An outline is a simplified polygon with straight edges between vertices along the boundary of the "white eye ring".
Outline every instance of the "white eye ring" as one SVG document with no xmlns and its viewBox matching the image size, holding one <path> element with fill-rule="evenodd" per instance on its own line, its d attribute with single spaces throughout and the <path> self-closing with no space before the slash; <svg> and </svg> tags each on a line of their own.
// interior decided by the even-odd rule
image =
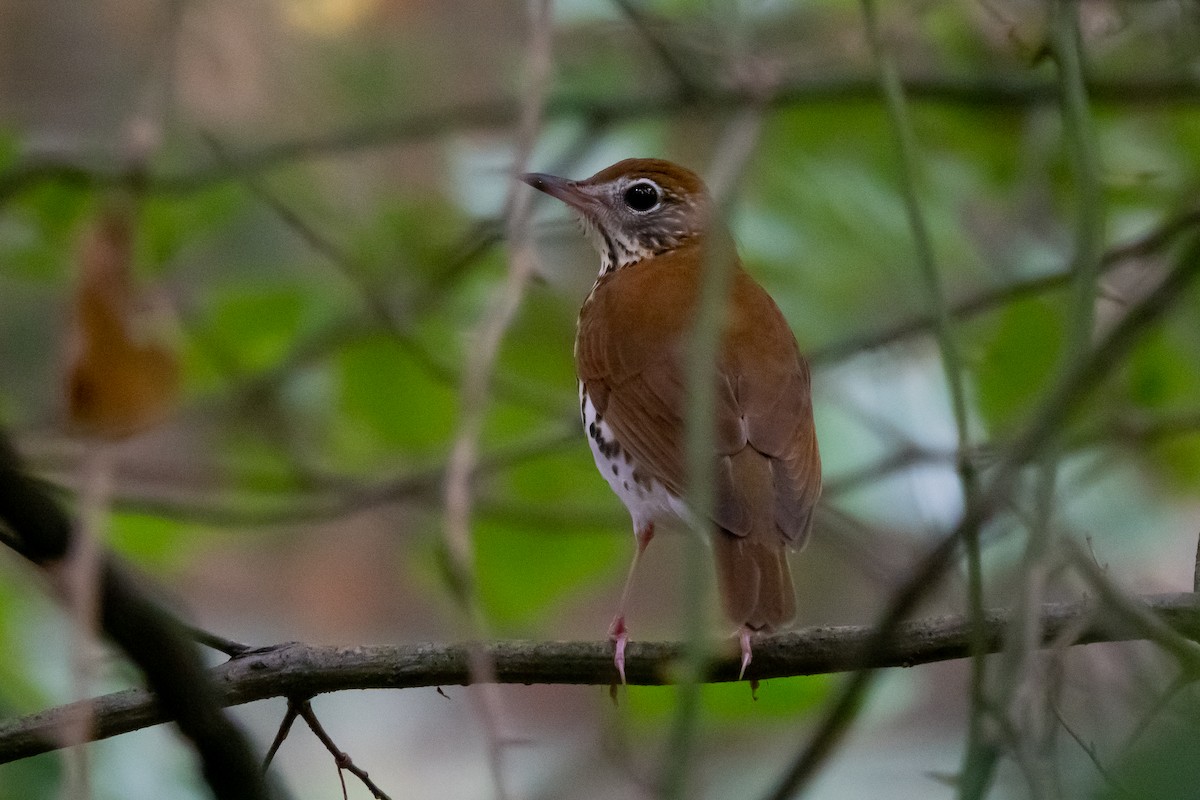
<svg viewBox="0 0 1200 800">
<path fill-rule="evenodd" d="M 661 205 L 661 189 L 650 180 L 639 180 L 627 187 L 622 194 L 623 201 L 627 207 L 636 213 L 646 213 Z"/>
</svg>

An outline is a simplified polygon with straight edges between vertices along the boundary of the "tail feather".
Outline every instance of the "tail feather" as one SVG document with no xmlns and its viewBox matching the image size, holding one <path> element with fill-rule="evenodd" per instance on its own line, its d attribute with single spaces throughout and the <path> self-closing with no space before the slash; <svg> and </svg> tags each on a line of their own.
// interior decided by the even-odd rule
<svg viewBox="0 0 1200 800">
<path fill-rule="evenodd" d="M 786 556 L 786 546 L 781 537 L 778 542 L 760 542 L 751 537 L 738 537 L 722 530 L 717 532 L 714 542 L 714 555 L 717 568 L 718 586 L 726 614 L 733 621 L 755 630 L 772 630 L 785 626 L 794 618 L 796 609 L 794 589 Z"/>
<path fill-rule="evenodd" d="M 776 523 L 775 487 L 769 458 L 748 447 L 728 459 L 732 487 L 731 501 L 746 511 L 747 527 L 737 533 L 718 527 L 714 540 L 714 555 L 717 567 L 718 584 L 726 612 L 731 620 L 752 630 L 769 630 L 781 628 L 795 617 L 795 595 L 787 559 L 788 539 Z"/>
</svg>

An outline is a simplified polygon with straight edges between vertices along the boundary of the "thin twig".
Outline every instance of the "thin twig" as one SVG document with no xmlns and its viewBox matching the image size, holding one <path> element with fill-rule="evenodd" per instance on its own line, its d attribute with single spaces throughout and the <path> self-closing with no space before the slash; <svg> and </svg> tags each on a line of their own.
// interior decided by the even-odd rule
<svg viewBox="0 0 1200 800">
<path fill-rule="evenodd" d="M 1008 496 L 1021 468 L 1032 460 L 1107 373 L 1120 362 L 1144 328 L 1163 315 L 1186 290 L 1200 271 L 1200 237 L 1195 237 L 1179 258 L 1179 262 L 1160 284 L 1133 306 L 1097 346 L 1069 367 L 1029 419 L 1020 435 L 1012 441 L 973 507 L 968 505 L 958 526 L 937 544 L 904 585 L 895 593 L 879 624 L 873 647 L 883 648 L 898 624 L 937 583 L 952 563 L 959 544 L 969 530 L 981 527 Z M 866 669 L 856 672 L 839 693 L 805 747 L 797 753 L 777 786 L 766 796 L 772 800 L 787 800 L 804 788 L 827 757 L 843 739 L 873 681 L 873 671 Z"/>
<path fill-rule="evenodd" d="M 264 758 L 262 768 L 264 772 L 268 769 L 283 743 L 287 738 L 299 714 L 299 710 L 294 702 L 289 699 L 285 714 L 278 728 L 275 736 Z"/>
<path fill-rule="evenodd" d="M 510 128 L 520 116 L 520 103 L 513 99 L 498 99 L 425 112 L 268 145 L 235 158 L 238 170 L 254 174 L 294 163 L 434 138 L 455 131 Z M 67 160 L 38 159 L 19 164 L 0 176 L 0 205 L 19 193 L 46 182 L 97 187 L 141 186 L 151 193 L 183 193 L 196 191 L 232 179 L 229 169 L 221 163 L 158 175 L 93 167 Z M 580 94 L 552 97 L 545 104 L 545 119 L 581 118 L 625 122 L 698 111 L 734 111 L 759 103 L 755 89 L 736 86 L 713 86 L 694 96 L 683 96 L 677 91 L 611 98 Z M 1056 84 L 1021 73 L 1010 75 L 958 76 L 938 75 L 904 77 L 905 94 L 913 101 L 993 110 L 1037 108 L 1057 103 L 1059 96 Z M 1092 103 L 1127 107 L 1192 106 L 1200 103 L 1200 87 L 1193 79 L 1170 76 L 1088 81 L 1087 87 Z M 847 75 L 818 77 L 796 76 L 783 82 L 770 99 L 769 108 L 876 100 L 878 86 L 875 76 Z"/>
<path fill-rule="evenodd" d="M 1079 20 L 1080 0 L 1052 0 L 1050 4 L 1053 47 L 1058 69 L 1066 145 L 1071 159 L 1073 176 L 1078 186 L 1076 207 L 1075 252 L 1072 265 L 1073 281 L 1073 307 L 1065 344 L 1066 357 L 1072 358 L 1091 337 L 1098 283 L 1103 267 L 1103 249 L 1105 222 L 1105 199 L 1100 184 L 1100 167 L 1096 137 L 1091 120 Z"/>
<path fill-rule="evenodd" d="M 883 39 L 873 0 L 861 0 L 867 37 L 878 69 L 881 88 L 895 140 L 900 170 L 900 186 L 917 256 L 917 264 L 941 357 L 944 378 L 950 399 L 959 455 L 956 465 L 965 505 L 973 503 L 978 487 L 976 471 L 968 455 L 971 445 L 963 361 L 954 333 L 952 319 L 941 276 L 936 261 L 931 236 L 918 195 L 917 178 L 919 167 L 918 147 L 898 69 Z M 983 641 L 981 632 L 975 637 L 971 669 L 970 692 L 971 707 L 963 764 L 962 796 L 969 796 L 971 767 L 982 747 L 982 722 L 986 672 Z M 965 540 L 968 608 L 975 619 L 981 619 L 984 609 L 981 551 L 978 529 L 971 529 Z"/>
<path fill-rule="evenodd" d="M 1074 229 L 1074 248 L 1070 271 L 1070 305 L 1066 333 L 1059 349 L 1058 374 L 1066 376 L 1087 351 L 1092 339 L 1098 283 L 1103 270 L 1104 204 L 1099 185 L 1099 167 L 1084 81 L 1082 45 L 1078 20 L 1079 4 L 1074 0 L 1051 0 L 1049 5 L 1053 52 L 1058 69 L 1065 145 L 1069 152 L 1073 177 L 1078 187 Z M 1040 659 L 1035 659 L 1040 621 L 1036 613 L 1050 582 L 1051 563 L 1058 535 L 1055 520 L 1059 461 L 1065 448 L 1061 430 L 1049 431 L 1040 458 L 1035 496 L 1035 513 L 1028 531 L 1022 562 L 1021 631 L 1012 638 L 1003 663 L 1005 679 L 1000 708 L 1002 714 L 1009 710 L 1022 721 L 1013 752 L 1030 760 L 1030 792 L 1036 796 L 1049 795 L 1051 782 L 1045 771 L 1046 748 L 1030 749 L 1029 742 L 1038 738 L 1036 726 L 1046 704 L 1036 687 L 1045 680 Z M 993 747 L 980 747 L 964 772 L 964 800 L 977 800 L 986 794 L 1000 753 Z"/>
<path fill-rule="evenodd" d="M 1196 634 L 1194 629 L 1186 636 L 1167 624 L 1136 598 L 1130 597 L 1112 581 L 1084 548 L 1072 539 L 1064 539 L 1063 545 L 1077 571 L 1097 593 L 1107 609 L 1123 620 L 1124 624 L 1138 630 L 1141 637 L 1151 640 L 1178 659 L 1182 667 L 1193 675 L 1200 674 L 1200 643 L 1188 637 Z"/>
<path fill-rule="evenodd" d="M 1051 701 L 1049 705 L 1056 719 L 1061 726 L 1076 743 L 1089 759 L 1099 774 L 1110 787 L 1120 795 L 1124 797 L 1128 796 L 1128 792 L 1121 787 L 1103 765 L 1098 756 L 1094 745 L 1085 741 L 1066 721 L 1057 705 Z"/>
<path fill-rule="evenodd" d="M 544 102 L 552 65 L 552 6 L 549 0 L 529 0 L 529 31 L 526 52 L 526 90 L 516 133 L 516 149 L 505 207 L 507 211 L 506 231 L 510 249 L 508 270 L 504 283 L 495 291 L 486 314 L 473 332 L 467 368 L 462 380 L 460 422 L 446 470 L 443 494 L 445 508 L 443 534 L 451 593 L 461 606 L 473 643 L 470 648 L 473 683 L 483 684 L 470 693 L 478 708 L 487 739 L 489 761 L 497 800 L 507 798 L 503 766 L 504 735 L 500 729 L 500 695 L 490 686 L 495 667 L 483 643 L 487 626 L 476 592 L 471 524 L 473 475 L 477 465 L 479 444 L 490 401 L 489 396 L 501 343 L 523 299 L 526 286 L 536 270 L 536 256 L 529 240 L 532 196 L 515 177 L 525 170 L 542 124 Z"/>
<path fill-rule="evenodd" d="M 1198 539 L 1195 560 L 1193 580 L 1193 592 L 1200 593 L 1200 535 L 1198 535 Z"/>
<path fill-rule="evenodd" d="M 684 592 L 693 600 L 685 605 L 684 619 L 685 657 L 662 770 L 660 795 L 667 800 L 680 800 L 692 793 L 688 782 L 699 724 L 700 690 L 709 644 L 704 637 L 707 624 L 706 605 L 697 599 L 706 596 L 709 583 L 709 567 L 703 543 L 712 535 L 715 436 L 718 360 L 732 283 L 735 275 L 735 260 L 716 246 L 703 254 L 702 275 L 684 362 L 686 403 L 683 415 L 685 430 L 684 454 L 687 478 L 685 502 L 692 514 L 688 522 L 691 535 L 685 543 L 683 571 Z M 716 153 L 711 184 L 714 197 L 713 218 L 706 222 L 713 227 L 726 225 L 729 206 L 762 130 L 763 114 L 760 107 L 744 113 L 733 122 Z"/>
<path fill-rule="evenodd" d="M 967 318 L 998 309 L 1015 301 L 1040 295 L 1066 286 L 1074 274 L 1069 267 L 1057 272 L 996 287 L 952 303 L 949 315 L 956 319 Z M 854 335 L 811 351 L 808 358 L 814 366 L 835 363 L 861 352 L 880 348 L 926 332 L 931 328 L 931 321 L 926 314 L 876 330 Z M 1172 244 L 1179 236 L 1200 226 L 1200 209 L 1192 209 L 1167 219 L 1137 238 L 1107 250 L 1101 258 L 1102 267 L 1108 269 L 1132 259 L 1152 255 Z"/>
<path fill-rule="evenodd" d="M 700 94 L 705 90 L 693 75 L 694 69 L 684 63 L 682 58 L 676 53 L 674 48 L 654 26 L 645 13 L 634 4 L 633 0 L 612 0 L 647 43 L 655 55 L 675 82 L 682 97 L 691 98 Z"/>
<path fill-rule="evenodd" d="M 304 489 L 251 492 L 238 488 L 203 490 L 190 485 L 186 481 L 165 485 L 148 475 L 145 485 L 139 485 L 129 478 L 114 496 L 114 506 L 120 510 L 159 515 L 216 526 L 250 527 L 291 525 L 334 520 L 403 502 L 432 504 L 439 500 L 438 491 L 446 476 L 446 465 L 424 467 L 370 483 L 326 480 Z M 562 452 L 578 441 L 574 420 L 569 432 L 565 426 L 555 427 L 481 456 L 471 476 L 475 483 L 505 469 Z M 44 470 L 50 474 L 51 485 L 66 492 L 78 491 L 78 486 L 57 470 Z"/>
<path fill-rule="evenodd" d="M 195 626 L 185 625 L 185 630 L 195 642 L 231 657 L 241 656 L 253 648 L 249 645 L 234 641 Z"/>
<path fill-rule="evenodd" d="M 114 464 L 110 447 L 103 441 L 88 442 L 80 467 L 80 501 L 70 549 L 57 575 L 73 624 L 71 640 L 71 669 L 73 688 L 79 703 L 79 713 L 67 721 L 60 733 L 67 751 L 65 796 L 82 800 L 89 800 L 92 796 L 90 761 L 86 748 L 76 746 L 90 740 L 88 731 L 92 724 L 91 707 L 85 700 L 90 694 L 95 671 L 92 654 L 99 628 L 101 575 L 109 501 L 112 489 Z"/>
<path fill-rule="evenodd" d="M 345 783 L 341 776 L 342 771 L 348 771 L 360 780 L 376 800 L 391 800 L 389 796 L 372 781 L 366 771 L 356 765 L 348 754 L 337 747 L 316 716 L 309 700 L 289 700 L 289 714 L 293 707 L 334 758 L 342 783 L 343 797 L 347 796 Z"/>
</svg>

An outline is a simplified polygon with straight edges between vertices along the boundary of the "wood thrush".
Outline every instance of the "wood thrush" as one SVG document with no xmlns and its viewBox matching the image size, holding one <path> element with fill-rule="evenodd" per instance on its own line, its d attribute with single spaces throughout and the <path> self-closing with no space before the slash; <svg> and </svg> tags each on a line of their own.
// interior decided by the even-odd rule
<svg viewBox="0 0 1200 800">
<path fill-rule="evenodd" d="M 820 459 L 812 413 L 809 369 L 783 316 L 769 295 L 740 267 L 730 234 L 718 217 L 704 183 L 690 170 L 662 160 L 628 159 L 579 182 L 544 174 L 524 174 L 524 182 L 566 203 L 578 216 L 601 256 L 600 274 L 580 311 L 575 349 L 583 421 L 597 467 L 631 514 L 637 546 L 610 634 L 615 643 L 615 664 L 624 683 L 625 608 L 640 556 L 653 536 L 655 522 L 671 516 L 687 519 L 685 459 L 686 354 L 705 266 L 718 258 L 732 258 L 734 271 L 718 357 L 714 431 L 715 483 L 712 489 L 713 552 L 724 610 L 739 627 L 743 675 L 751 657 L 751 633 L 776 629 L 792 621 L 796 600 L 785 551 L 805 543 L 821 487 Z"/>
</svg>

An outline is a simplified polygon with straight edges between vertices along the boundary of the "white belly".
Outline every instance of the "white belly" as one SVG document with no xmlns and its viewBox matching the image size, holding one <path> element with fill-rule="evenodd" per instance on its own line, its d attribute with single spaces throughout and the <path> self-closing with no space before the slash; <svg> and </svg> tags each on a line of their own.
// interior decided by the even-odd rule
<svg viewBox="0 0 1200 800">
<path fill-rule="evenodd" d="M 628 452 L 617 443 L 606 421 L 597 419 L 596 409 L 590 399 L 584 396 L 581 383 L 580 392 L 583 424 L 597 468 L 626 507 L 632 518 L 635 535 L 648 524 L 666 517 L 688 518 L 686 506 L 660 483 L 639 471 Z"/>
</svg>

